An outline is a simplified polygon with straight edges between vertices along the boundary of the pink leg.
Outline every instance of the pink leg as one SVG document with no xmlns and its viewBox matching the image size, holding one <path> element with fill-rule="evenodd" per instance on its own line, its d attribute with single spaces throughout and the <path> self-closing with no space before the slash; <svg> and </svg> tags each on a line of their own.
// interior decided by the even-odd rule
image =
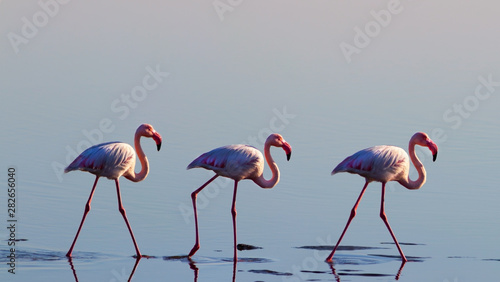
<svg viewBox="0 0 500 282">
<path fill-rule="evenodd" d="M 99 176 L 96 176 L 96 178 L 92 189 L 88 200 L 86 204 L 83 216 L 79 227 L 73 242 L 69 250 L 66 255 L 67 257 L 71 257 L 72 256 L 72 252 L 75 245 L 80 232 L 87 215 L 91 208 L 91 204 L 92 198 L 96 187 L 97 181 L 98 183 Z"/>
<path fill-rule="evenodd" d="M 369 183 L 367 180 L 356 202 L 351 211 L 351 213 L 346 225 L 336 245 L 330 255 L 327 257 L 326 262 L 331 262 L 335 252 L 338 247 L 348 228 L 353 218 L 355 217 L 357 208 L 364 193 Z"/>
<path fill-rule="evenodd" d="M 199 188 L 193 192 L 192 192 L 191 196 L 194 210 L 195 226 L 196 236 L 196 240 L 195 244 L 190 252 L 188 256 L 189 258 L 195 254 L 200 247 L 199 239 L 198 222 L 197 209 L 196 204 L 197 194 L 203 189 L 210 183 L 220 175 L 216 175 L 209 180 Z"/>
<path fill-rule="evenodd" d="M 236 201 L 237 187 L 238 181 L 235 180 L 234 191 L 232 206 L 231 211 L 233 223 L 234 244 L 234 261 L 236 264 L 237 260 L 237 240 L 236 221 L 236 217 L 237 213 L 235 205 L 236 205 Z"/>
<path fill-rule="evenodd" d="M 119 180 L 117 178 L 115 181 L 116 185 L 118 201 L 118 206 L 119 210 L 123 217 L 127 226 L 133 241 L 136 252 L 137 258 L 139 258 L 141 257 L 141 253 L 140 252 L 133 233 L 130 225 L 126 215 L 126 212 L 122 204 L 120 190 L 119 184 Z"/>
<path fill-rule="evenodd" d="M 398 249 L 401 256 L 403 262 L 406 262 L 407 260 L 390 226 L 388 222 L 387 217 L 385 213 L 384 203 L 385 193 L 385 183 L 382 183 L 382 190 L 381 203 L 380 216 L 384 222 L 388 229 Z"/>
</svg>

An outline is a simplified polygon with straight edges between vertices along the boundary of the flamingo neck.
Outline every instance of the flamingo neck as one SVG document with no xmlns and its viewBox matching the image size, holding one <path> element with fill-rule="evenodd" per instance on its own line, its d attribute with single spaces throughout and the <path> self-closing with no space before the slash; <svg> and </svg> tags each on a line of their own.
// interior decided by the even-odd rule
<svg viewBox="0 0 500 282">
<path fill-rule="evenodd" d="M 272 173 L 272 177 L 268 180 L 264 179 L 263 174 L 262 174 L 253 181 L 262 188 L 273 188 L 279 181 L 280 177 L 280 173 L 277 165 L 274 161 L 270 153 L 270 143 L 266 142 L 264 149 L 264 155 L 269 167 L 270 167 Z"/>
<path fill-rule="evenodd" d="M 418 179 L 414 181 L 409 178 L 409 172 L 406 176 L 406 179 L 401 180 L 400 183 L 402 185 L 408 189 L 418 189 L 423 186 L 426 181 L 426 173 L 425 169 L 423 165 L 417 156 L 415 152 L 415 148 L 416 142 L 412 139 L 410 140 L 409 147 L 409 154 L 410 158 L 418 173 Z"/>
<path fill-rule="evenodd" d="M 141 146 L 140 142 L 141 134 L 138 132 L 135 133 L 134 142 L 134 146 L 138 157 L 141 164 L 141 171 L 138 173 L 134 173 L 134 175 L 127 178 L 130 180 L 134 182 L 138 182 L 144 180 L 147 176 L 149 172 L 149 163 L 147 158 Z"/>
</svg>

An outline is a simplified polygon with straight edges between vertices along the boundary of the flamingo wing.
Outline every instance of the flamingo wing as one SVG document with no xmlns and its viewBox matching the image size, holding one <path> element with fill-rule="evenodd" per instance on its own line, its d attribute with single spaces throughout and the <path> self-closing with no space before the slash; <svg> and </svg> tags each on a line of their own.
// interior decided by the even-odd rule
<svg viewBox="0 0 500 282">
<path fill-rule="evenodd" d="M 134 169 L 136 156 L 134 149 L 128 144 L 120 142 L 108 142 L 90 147 L 80 154 L 64 171 L 67 172 L 74 170 L 78 170 L 87 171 L 93 174 L 106 177 L 110 179 L 116 179 L 122 175 L 126 171 L 131 168 Z"/>
<path fill-rule="evenodd" d="M 239 180 L 252 177 L 256 175 L 262 174 L 264 161 L 262 154 L 260 151 L 253 147 L 248 145 L 229 145 L 214 149 L 201 155 L 190 163 L 187 168 L 188 169 L 199 167 L 211 170 L 222 176 L 225 176 L 237 180 Z"/>
<path fill-rule="evenodd" d="M 332 175 L 339 172 L 346 172 L 358 174 L 372 180 L 384 182 L 393 180 L 399 177 L 402 172 L 407 172 L 409 165 L 409 158 L 406 152 L 402 149 L 398 147 L 382 145 L 364 149 L 348 157 L 338 164 L 332 172 Z"/>
</svg>

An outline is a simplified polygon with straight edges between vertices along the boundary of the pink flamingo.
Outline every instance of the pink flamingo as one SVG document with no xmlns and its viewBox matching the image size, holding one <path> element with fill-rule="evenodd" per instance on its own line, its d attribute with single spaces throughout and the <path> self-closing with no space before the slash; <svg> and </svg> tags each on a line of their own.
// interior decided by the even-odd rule
<svg viewBox="0 0 500 282">
<path fill-rule="evenodd" d="M 425 146 L 429 148 L 433 155 L 433 161 L 436 160 L 438 149 L 437 145 L 430 139 L 426 133 L 418 132 L 411 137 L 409 144 L 409 152 L 410 158 L 416 169 L 419 176 L 417 180 L 413 181 L 409 179 L 409 171 L 410 167 L 408 154 L 402 148 L 384 145 L 371 147 L 360 151 L 348 157 L 335 167 L 331 175 L 340 172 L 346 172 L 358 174 L 366 179 L 365 184 L 352 210 L 346 225 L 335 247 L 325 261 L 331 262 L 333 256 L 352 220 L 355 216 L 358 205 L 369 183 L 373 181 L 378 181 L 382 183 L 382 190 L 380 216 L 387 227 L 400 253 L 403 263 L 407 261 L 389 224 L 385 213 L 384 206 L 385 184 L 389 181 L 396 181 L 408 189 L 416 190 L 422 187 L 426 180 L 426 172 L 423 165 L 415 154 L 415 145 Z"/>
<path fill-rule="evenodd" d="M 87 149 L 78 156 L 65 170 L 65 172 L 76 170 L 87 171 L 97 176 L 88 200 L 86 204 L 83 216 L 79 227 L 73 242 L 66 256 L 70 257 L 86 217 L 91 207 L 91 202 L 99 177 L 106 177 L 109 179 L 115 180 L 117 193 L 119 210 L 123 217 L 130 233 L 136 250 L 137 257 L 140 259 L 141 255 L 130 225 L 127 218 L 125 210 L 122 204 L 119 183 L 119 177 L 123 175 L 126 178 L 134 182 L 138 182 L 144 180 L 148 174 L 149 170 L 149 164 L 140 144 L 140 139 L 142 136 L 154 139 L 157 145 L 157 150 L 160 150 L 162 139 L 159 133 L 149 124 L 141 124 L 136 131 L 134 139 L 134 144 L 142 167 L 140 173 L 135 173 L 135 169 L 136 155 L 134 150 L 129 144 L 118 142 L 111 142 L 95 145 Z"/>
<path fill-rule="evenodd" d="M 230 145 L 217 148 L 201 155 L 189 164 L 187 169 L 199 167 L 214 171 L 216 174 L 198 189 L 194 191 L 191 195 L 194 211 L 196 234 L 196 242 L 188 256 L 189 258 L 194 255 L 200 247 L 199 239 L 197 209 L 196 204 L 197 194 L 211 182 L 219 176 L 227 177 L 234 180 L 234 191 L 231 211 L 233 223 L 234 247 L 234 261 L 237 261 L 236 215 L 236 199 L 237 185 L 240 180 L 247 179 L 251 179 L 258 185 L 263 188 L 273 188 L 279 181 L 280 175 L 279 170 L 270 153 L 270 146 L 281 147 L 285 152 L 289 161 L 291 154 L 291 146 L 278 134 L 271 134 L 267 139 L 265 143 L 264 150 L 265 158 L 272 172 L 272 178 L 269 180 L 264 179 L 263 175 L 264 165 L 264 159 L 261 152 L 252 146 L 244 145 Z"/>
</svg>

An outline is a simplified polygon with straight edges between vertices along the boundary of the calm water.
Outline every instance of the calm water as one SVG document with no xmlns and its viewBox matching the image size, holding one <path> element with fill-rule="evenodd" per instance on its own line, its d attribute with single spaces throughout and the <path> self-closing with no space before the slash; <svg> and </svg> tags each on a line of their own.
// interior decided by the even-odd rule
<svg viewBox="0 0 500 282">
<path fill-rule="evenodd" d="M 83 3 L 75 1 L 46 7 L 33 0 L 24 3 L 4 1 L 0 3 L 0 42 L 2 67 L 0 71 L 1 162 L 0 217 L 0 281 L 100 281 L 214 281 L 482 281 L 497 281 L 500 274 L 498 159 L 500 74 L 498 70 L 500 40 L 496 35 L 498 3 L 490 1 L 464 4 L 403 1 L 389 9 L 387 3 L 354 4 L 293 1 L 275 3 L 231 1 L 196 3 Z M 408 140 L 415 131 L 426 131 L 439 146 L 439 158 L 433 163 L 427 150 L 417 150 L 428 172 L 428 182 L 418 191 L 409 191 L 395 183 L 387 186 L 386 209 L 389 221 L 409 261 L 402 269 L 398 253 L 379 215 L 380 183 L 371 183 L 332 266 L 323 262 L 338 238 L 364 182 L 361 177 L 349 174 L 329 175 L 337 163 L 358 150 L 378 144 L 393 144 L 407 149 Z M 198 196 L 201 248 L 190 263 L 185 257 L 195 241 L 190 193 L 213 175 L 203 169 L 185 170 L 188 163 L 203 152 L 226 144 L 249 143 L 262 149 L 264 140 L 271 131 L 281 133 L 294 149 L 289 163 L 281 149 L 271 149 L 281 172 L 281 182 L 271 190 L 262 190 L 248 180 L 240 183 L 237 200 L 239 242 L 261 248 L 238 252 L 241 260 L 236 266 L 232 263 L 231 181 L 219 178 Z M 75 234 L 95 177 L 84 172 L 60 173 L 70 160 L 90 144 L 115 140 L 133 143 L 133 134 L 139 123 L 150 122 L 165 140 L 159 153 L 150 139 L 141 142 L 152 167 L 147 179 L 139 183 L 121 180 L 123 202 L 142 253 L 154 257 L 136 262 L 129 234 L 118 210 L 114 182 L 101 178 L 89 214 L 76 245 L 72 262 L 64 256 Z M 15 275 L 9 273 L 8 169 L 16 169 L 15 219 L 16 255 Z M 346 56 L 341 49 L 343 41 L 359 51 Z M 372 27 L 370 38 L 357 32 Z"/>
</svg>

